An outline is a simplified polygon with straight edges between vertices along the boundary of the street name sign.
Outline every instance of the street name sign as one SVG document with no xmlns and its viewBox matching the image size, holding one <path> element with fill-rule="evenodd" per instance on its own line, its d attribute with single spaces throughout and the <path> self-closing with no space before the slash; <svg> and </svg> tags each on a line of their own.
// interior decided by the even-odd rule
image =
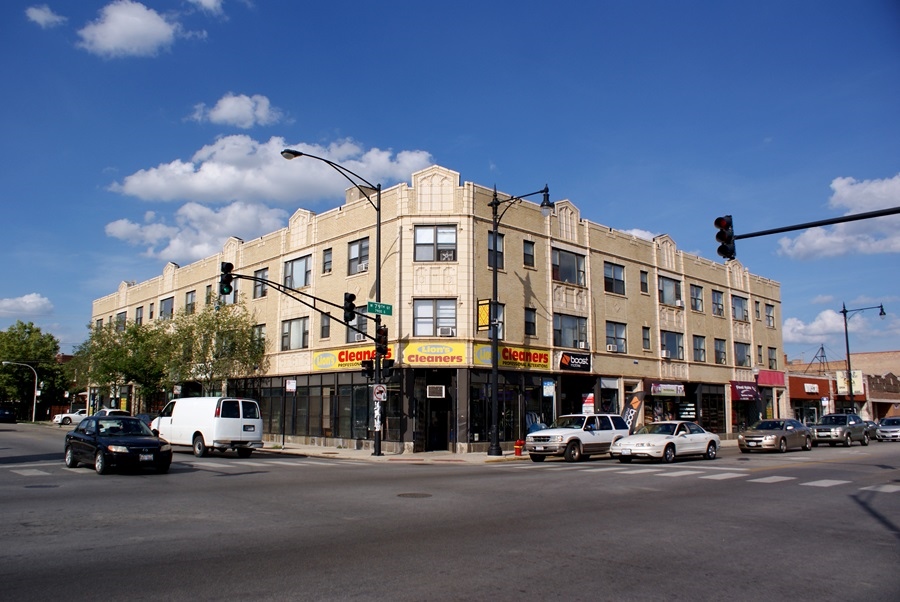
<svg viewBox="0 0 900 602">
<path fill-rule="evenodd" d="M 388 304 L 381 303 L 369 301 L 367 304 L 367 309 L 368 313 L 390 316 L 392 315 L 392 305 Z"/>
</svg>

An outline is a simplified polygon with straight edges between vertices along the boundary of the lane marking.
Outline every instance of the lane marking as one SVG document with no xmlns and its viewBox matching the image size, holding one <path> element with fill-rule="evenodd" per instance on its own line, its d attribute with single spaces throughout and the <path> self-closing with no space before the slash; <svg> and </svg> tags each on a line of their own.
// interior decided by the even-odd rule
<svg viewBox="0 0 900 602">
<path fill-rule="evenodd" d="M 886 484 L 881 485 L 864 487 L 859 490 L 864 491 L 872 491 L 882 493 L 893 493 L 900 492 L 900 485 Z"/>
<path fill-rule="evenodd" d="M 656 474 L 655 476 L 675 477 L 679 477 L 692 475 L 703 474 L 702 471 L 690 470 L 682 470 L 680 471 L 668 472 L 664 472 Z"/>
<path fill-rule="evenodd" d="M 655 468 L 646 468 L 644 469 L 637 469 L 625 470 L 620 474 L 637 474 L 654 473 L 659 472 L 663 469 Z"/>
<path fill-rule="evenodd" d="M 717 480 L 722 480 L 741 477 L 745 477 L 748 475 L 746 473 L 726 472 L 725 473 L 721 473 L 703 476 L 698 478 L 706 479 Z"/>
<path fill-rule="evenodd" d="M 796 477 L 772 476 L 755 479 L 750 479 L 749 482 L 768 483 L 774 483 L 791 480 L 795 480 Z"/>
<path fill-rule="evenodd" d="M 11 471 L 22 476 L 48 476 L 52 473 L 36 469 L 15 469 Z"/>
<path fill-rule="evenodd" d="M 850 483 L 852 481 L 823 479 L 815 481 L 801 483 L 799 484 L 805 486 L 820 487 L 831 487 L 844 484 Z"/>
</svg>

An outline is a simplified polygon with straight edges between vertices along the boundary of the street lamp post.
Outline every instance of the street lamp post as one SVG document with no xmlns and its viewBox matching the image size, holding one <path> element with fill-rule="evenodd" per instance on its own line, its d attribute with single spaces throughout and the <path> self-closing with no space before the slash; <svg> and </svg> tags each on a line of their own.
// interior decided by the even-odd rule
<svg viewBox="0 0 900 602">
<path fill-rule="evenodd" d="M 381 259 L 381 196 L 382 188 L 381 184 L 374 185 L 364 178 L 345 167 L 328 159 L 291 149 L 285 149 L 280 153 L 285 159 L 289 160 L 300 157 L 308 157 L 327 164 L 349 181 L 368 201 L 376 211 L 375 288 L 375 299 L 376 303 L 381 303 L 381 272 L 382 268 Z M 383 456 L 381 449 L 381 436 L 382 432 L 381 415 L 381 403 L 377 398 L 374 402 L 375 428 L 373 456 Z M 382 383 L 382 359 L 380 354 L 376 352 L 374 362 L 374 383 L 377 385 Z M 361 182 L 370 189 L 375 189 L 375 202 L 359 183 Z M 381 315 L 376 313 L 375 318 L 376 333 L 381 323 Z"/>
<path fill-rule="evenodd" d="M 842 309 L 844 327 L 845 337 L 847 379 L 850 403 L 854 404 L 854 397 L 852 373 L 848 329 L 848 319 L 856 313 L 871 309 L 880 309 L 879 316 L 883 319 L 886 315 L 883 305 L 873 306 L 848 310 L 843 302 Z"/>
<path fill-rule="evenodd" d="M 509 207 L 525 198 L 541 193 L 543 197 L 540 207 L 542 214 L 546 219 L 552 213 L 553 204 L 549 199 L 549 189 L 546 184 L 543 189 L 524 195 L 511 197 L 502 201 L 498 197 L 495 185 L 492 198 L 489 204 L 492 209 L 492 246 L 490 250 L 491 265 L 493 271 L 491 313 L 490 319 L 491 329 L 491 364 L 492 368 L 491 381 L 491 421 L 490 442 L 488 452 L 488 456 L 503 456 L 499 441 L 499 315 L 498 288 L 498 270 L 499 224 Z M 502 212 L 499 212 L 499 206 L 506 204 Z"/>
<path fill-rule="evenodd" d="M 27 364 L 14 362 L 10 361 L 3 361 L 2 364 L 5 365 L 14 365 L 28 367 L 34 373 L 35 381 L 33 395 L 33 414 L 32 421 L 36 423 L 36 407 L 38 392 L 38 376 L 35 368 Z"/>
</svg>

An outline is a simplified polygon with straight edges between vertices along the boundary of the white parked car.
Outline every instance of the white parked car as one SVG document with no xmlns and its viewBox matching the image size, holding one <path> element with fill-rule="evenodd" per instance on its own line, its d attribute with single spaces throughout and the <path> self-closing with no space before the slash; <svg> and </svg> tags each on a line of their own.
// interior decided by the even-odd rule
<svg viewBox="0 0 900 602">
<path fill-rule="evenodd" d="M 574 462 L 588 458 L 591 454 L 607 452 L 614 441 L 629 434 L 628 427 L 623 418 L 615 414 L 573 414 L 560 416 L 549 428 L 527 434 L 525 442 L 525 449 L 533 462 L 543 461 L 547 456 L 563 456 L 567 462 Z"/>
<path fill-rule="evenodd" d="M 54 423 L 62 425 L 79 424 L 83 418 L 87 417 L 87 410 L 82 409 L 75 412 L 59 414 L 54 415 L 52 421 Z"/>
<path fill-rule="evenodd" d="M 710 460 L 715 459 L 720 445 L 720 438 L 714 433 L 708 432 L 695 423 L 686 421 L 663 421 L 645 425 L 634 434 L 614 442 L 610 449 L 610 455 L 624 463 L 628 463 L 634 458 L 648 458 L 659 459 L 666 463 L 673 462 L 677 456 L 700 455 Z"/>
</svg>

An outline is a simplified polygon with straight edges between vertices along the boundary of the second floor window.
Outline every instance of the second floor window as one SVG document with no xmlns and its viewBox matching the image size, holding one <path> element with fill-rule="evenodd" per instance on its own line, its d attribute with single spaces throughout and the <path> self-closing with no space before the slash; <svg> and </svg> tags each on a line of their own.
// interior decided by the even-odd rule
<svg viewBox="0 0 900 602">
<path fill-rule="evenodd" d="M 281 350 L 284 351 L 298 349 L 304 349 L 309 347 L 309 317 L 302 317 L 282 322 L 282 333 Z"/>
<path fill-rule="evenodd" d="M 743 367 L 750 367 L 752 364 L 750 345 L 746 343 L 736 342 L 734 343 L 735 357 L 735 365 Z"/>
<path fill-rule="evenodd" d="M 190 315 L 195 313 L 196 305 L 196 291 L 190 291 L 185 294 L 185 313 Z"/>
<path fill-rule="evenodd" d="M 648 327 L 642 327 L 642 348 L 649 351 L 651 348 L 651 329 Z"/>
<path fill-rule="evenodd" d="M 258 281 L 254 281 L 253 290 L 253 298 L 255 299 L 265 297 L 267 296 L 267 282 L 262 282 Z M 254 277 L 263 280 L 268 280 L 268 268 L 262 269 L 254 272 Z"/>
<path fill-rule="evenodd" d="M 330 338 L 330 330 L 331 318 L 330 314 L 320 314 L 320 339 L 326 339 Z"/>
<path fill-rule="evenodd" d="M 658 279 L 658 294 L 660 304 L 676 306 L 677 302 L 682 300 L 681 281 L 661 276 Z"/>
<path fill-rule="evenodd" d="M 712 290 L 712 314 L 716 316 L 724 316 L 724 297 L 722 291 Z"/>
<path fill-rule="evenodd" d="M 525 312 L 524 333 L 527 336 L 537 336 L 536 327 L 536 317 L 537 313 L 535 308 L 525 308 Z"/>
<path fill-rule="evenodd" d="M 135 308 L 135 323 L 140 326 L 143 322 L 143 306 Z"/>
<path fill-rule="evenodd" d="M 456 261 L 457 251 L 457 239 L 456 234 L 457 230 L 455 226 L 415 226 L 415 246 L 414 257 L 415 261 Z"/>
<path fill-rule="evenodd" d="M 348 243 L 348 275 L 353 275 L 358 273 L 367 271 L 369 262 L 369 239 L 365 238 Z"/>
<path fill-rule="evenodd" d="M 553 319 L 553 342 L 554 346 L 588 349 L 587 330 L 587 319 L 582 317 L 573 316 L 565 314 L 554 314 Z"/>
<path fill-rule="evenodd" d="M 523 265 L 526 267 L 535 267 L 535 245 L 534 241 L 525 240 L 523 243 Z"/>
<path fill-rule="evenodd" d="M 732 316 L 734 320 L 743 321 L 749 321 L 749 312 L 748 299 L 736 295 L 732 295 Z"/>
<path fill-rule="evenodd" d="M 553 249 L 552 254 L 552 278 L 557 281 L 581 286 L 585 286 L 585 257 L 568 251 L 557 249 Z"/>
<path fill-rule="evenodd" d="M 698 362 L 706 362 L 706 354 L 705 337 L 701 336 L 693 335 L 693 361 Z"/>
<path fill-rule="evenodd" d="M 642 270 L 640 272 L 640 287 L 641 293 L 649 294 L 649 272 Z"/>
<path fill-rule="evenodd" d="M 607 350 L 616 353 L 627 353 L 627 348 L 626 325 L 621 323 L 611 322 L 606 322 L 606 340 Z"/>
<path fill-rule="evenodd" d="M 332 251 L 331 247 L 323 250 L 322 258 L 323 258 L 322 270 L 323 274 L 328 274 L 332 272 Z"/>
<path fill-rule="evenodd" d="M 777 354 L 777 349 L 772 347 L 767 348 L 768 358 L 768 368 L 772 370 L 778 369 Z"/>
<path fill-rule="evenodd" d="M 775 328 L 775 309 L 774 305 L 766 304 L 765 306 L 766 326 L 770 328 Z"/>
<path fill-rule="evenodd" d="M 174 314 L 174 297 L 170 297 L 160 301 L 160 319 L 166 320 L 167 319 L 172 319 Z"/>
<path fill-rule="evenodd" d="M 352 319 L 349 324 L 354 328 L 346 327 L 346 343 L 363 342 L 372 342 L 365 336 L 368 332 L 368 325 L 369 321 L 367 317 L 367 306 L 357 306 L 353 321 Z"/>
<path fill-rule="evenodd" d="M 266 327 L 265 324 L 260 324 L 254 326 L 252 330 L 252 339 L 257 342 L 264 344 L 265 342 Z"/>
<path fill-rule="evenodd" d="M 311 285 L 311 255 L 307 256 L 285 262 L 284 267 L 284 286 L 289 288 L 298 289 Z"/>
<path fill-rule="evenodd" d="M 604 262 L 604 288 L 605 292 L 613 293 L 623 295 L 625 294 L 625 270 L 624 266 L 619 265 L 608 262 Z"/>
<path fill-rule="evenodd" d="M 661 350 L 664 356 L 673 359 L 684 360 L 683 334 L 678 332 L 665 331 L 661 331 L 660 335 L 661 341 Z"/>
<path fill-rule="evenodd" d="M 496 255 L 496 267 L 500 270 L 504 269 L 504 236 L 498 233 L 496 243 L 495 245 L 494 231 L 488 231 L 488 267 L 494 268 L 494 259 Z"/>
<path fill-rule="evenodd" d="M 702 312 L 703 310 L 703 288 L 699 286 L 691 284 L 690 287 L 691 305 L 691 309 L 695 311 Z"/>
<path fill-rule="evenodd" d="M 723 339 L 714 339 L 715 353 L 715 363 L 721 365 L 725 365 L 727 361 L 726 346 L 726 341 Z"/>
<path fill-rule="evenodd" d="M 456 328 L 456 310 L 457 304 L 455 299 L 418 299 L 413 302 L 413 335 L 421 337 L 437 336 L 440 328 Z"/>
<path fill-rule="evenodd" d="M 115 327 L 117 331 L 124 331 L 126 326 L 127 316 L 126 312 L 121 312 L 116 315 L 115 323 Z"/>
</svg>

